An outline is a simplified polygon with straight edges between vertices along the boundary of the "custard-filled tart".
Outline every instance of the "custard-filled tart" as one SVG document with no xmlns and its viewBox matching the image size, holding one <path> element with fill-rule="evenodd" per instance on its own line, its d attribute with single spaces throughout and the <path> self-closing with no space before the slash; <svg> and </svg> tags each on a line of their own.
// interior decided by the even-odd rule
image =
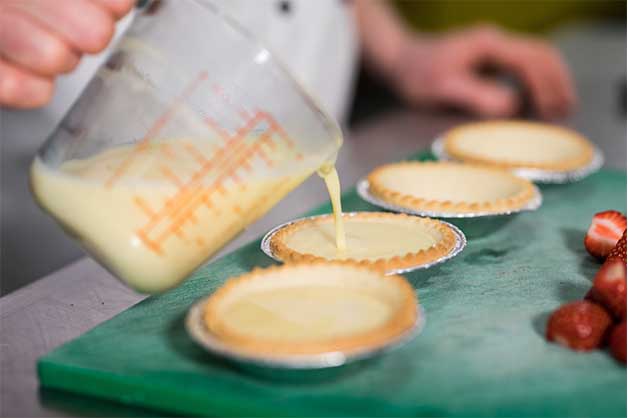
<svg viewBox="0 0 628 418">
<path fill-rule="evenodd" d="M 520 209 L 526 206 L 537 197 L 537 190 L 530 181 L 520 178 L 505 170 L 495 167 L 480 165 L 449 162 L 401 162 L 378 167 L 368 175 L 369 189 L 372 195 L 388 203 L 417 211 L 436 212 L 452 215 L 471 213 L 502 213 Z"/>
<path fill-rule="evenodd" d="M 347 262 L 314 262 L 310 263 L 290 264 L 255 270 L 239 277 L 230 279 L 206 301 L 203 316 L 206 328 L 224 344 L 237 351 L 265 356 L 284 356 L 342 351 L 346 353 L 372 349 L 386 345 L 404 336 L 416 326 L 419 314 L 417 297 L 411 285 L 402 276 L 385 276 L 381 271 Z"/>
<path fill-rule="evenodd" d="M 562 127 L 544 123 L 521 121 L 487 121 L 461 125 L 446 132 L 443 137 L 445 153 L 459 161 L 494 165 L 510 169 L 523 168 L 533 168 L 559 172 L 575 170 L 588 166 L 594 158 L 594 148 L 590 141 L 575 131 Z"/>
<path fill-rule="evenodd" d="M 270 248 L 275 256 L 285 262 L 328 260 L 349 260 L 367 266 L 372 266 L 381 270 L 395 270 L 418 266 L 436 261 L 451 252 L 456 243 L 456 236 L 449 224 L 437 220 L 407 215 L 381 212 L 357 212 L 343 215 L 343 219 L 346 236 L 346 249 L 340 250 L 336 247 L 334 218 L 331 214 L 297 221 L 277 231 L 270 240 Z"/>
</svg>

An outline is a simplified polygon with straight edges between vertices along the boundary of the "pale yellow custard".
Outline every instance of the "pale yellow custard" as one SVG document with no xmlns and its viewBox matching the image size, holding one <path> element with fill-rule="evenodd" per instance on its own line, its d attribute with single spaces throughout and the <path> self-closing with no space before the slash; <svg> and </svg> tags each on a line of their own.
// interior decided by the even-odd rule
<svg viewBox="0 0 628 418">
<path fill-rule="evenodd" d="M 560 171 L 577 169 L 590 163 L 593 157 L 593 146 L 588 140 L 576 132 L 563 127 L 544 123 L 525 121 L 507 121 L 489 121 L 469 123 L 454 128 L 444 133 L 444 145 L 446 152 L 456 159 L 462 161 L 496 165 L 509 168 L 535 168 Z"/>
<path fill-rule="evenodd" d="M 204 310 L 204 318 L 207 329 L 224 343 L 237 349 L 258 354 L 277 355 L 302 354 L 342 350 L 351 350 L 381 345 L 405 332 L 413 326 L 417 317 L 417 302 L 413 288 L 400 276 L 386 276 L 375 270 L 350 264 L 312 262 L 305 264 L 292 264 L 264 269 L 257 269 L 240 277 L 231 279 L 209 297 Z"/>
<path fill-rule="evenodd" d="M 433 262 L 451 251 L 456 241 L 455 234 L 449 225 L 437 220 L 406 215 L 380 212 L 360 212 L 342 215 L 346 236 L 346 249 L 340 249 L 336 247 L 334 219 L 333 215 L 327 215 L 299 220 L 279 230 L 272 235 L 269 242 L 270 249 L 277 258 L 285 262 L 324 260 L 346 260 L 375 267 L 386 271 L 418 266 L 425 263 Z"/>
<path fill-rule="evenodd" d="M 78 238 L 102 264 L 131 286 L 143 292 L 158 292 L 177 284 L 245 227 L 268 211 L 272 206 L 313 172 L 308 170 L 281 177 L 252 178 L 246 175 L 245 167 L 233 170 L 250 149 L 243 147 L 222 153 L 208 140 L 177 139 L 164 141 L 154 141 L 143 146 L 123 146 L 110 149 L 86 159 L 69 161 L 53 170 L 37 159 L 32 166 L 31 181 L 33 191 L 39 203 L 57 219 L 67 230 Z"/>
<path fill-rule="evenodd" d="M 443 213 L 452 215 L 466 213 L 502 213 L 522 208 L 538 195 L 532 183 L 500 168 L 485 165 L 448 162 L 402 162 L 380 166 L 368 175 L 369 191 L 377 198 L 391 204 L 414 210 Z"/>
<path fill-rule="evenodd" d="M 471 166 L 444 164 L 417 164 L 411 167 L 400 165 L 397 169 L 391 168 L 387 170 L 382 170 L 378 178 L 380 185 L 393 192 L 439 201 L 474 203 L 492 201 L 513 196 L 521 192 L 523 185 L 519 182 L 514 180 L 512 176 L 500 175 L 494 171 Z"/>
<path fill-rule="evenodd" d="M 318 170 L 318 174 L 322 177 L 326 185 L 331 200 L 334 217 L 335 229 L 335 244 L 338 251 L 345 251 L 347 247 L 345 229 L 342 215 L 341 194 L 340 184 L 338 174 L 334 166 L 332 165 L 325 165 Z"/>
<path fill-rule="evenodd" d="M 338 335 L 363 332 L 371 328 L 380 326 L 390 319 L 392 308 L 373 292 L 311 284 L 306 286 L 267 289 L 245 295 L 226 307 L 222 313 L 224 325 L 251 336 L 260 338 L 304 341 L 333 338 Z"/>
<path fill-rule="evenodd" d="M 286 236 L 284 243 L 293 250 L 305 254 L 313 254 L 328 259 L 374 260 L 404 255 L 410 252 L 415 252 L 426 249 L 434 245 L 442 237 L 438 231 L 425 229 L 422 224 L 414 223 L 375 221 L 371 219 L 364 220 L 347 218 L 345 224 L 345 229 L 347 240 L 347 246 L 345 251 L 338 251 L 335 244 L 335 229 L 333 221 L 315 223 L 308 227 L 301 228 Z"/>
<path fill-rule="evenodd" d="M 456 140 L 456 146 L 460 151 L 472 156 L 493 158 L 498 161 L 527 161 L 533 164 L 538 163 L 551 163 L 578 157 L 582 152 L 582 146 L 568 137 L 556 136 L 542 130 L 538 131 L 526 129 L 522 130 L 508 129 L 485 132 L 479 128 L 478 130 L 470 130 Z"/>
</svg>

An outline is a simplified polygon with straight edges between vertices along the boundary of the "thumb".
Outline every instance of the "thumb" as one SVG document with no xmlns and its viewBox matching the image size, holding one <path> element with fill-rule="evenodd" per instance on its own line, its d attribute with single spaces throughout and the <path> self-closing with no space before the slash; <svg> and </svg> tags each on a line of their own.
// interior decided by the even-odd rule
<svg viewBox="0 0 628 418">
<path fill-rule="evenodd" d="M 516 92 L 512 89 L 506 86 L 502 85 L 476 77 L 470 76 L 462 76 L 458 77 L 451 77 L 441 87 L 440 96 L 440 100 L 443 104 L 456 105 L 466 110 L 478 115 L 492 117 L 504 117 L 513 115 L 517 110 L 519 105 Z"/>
</svg>

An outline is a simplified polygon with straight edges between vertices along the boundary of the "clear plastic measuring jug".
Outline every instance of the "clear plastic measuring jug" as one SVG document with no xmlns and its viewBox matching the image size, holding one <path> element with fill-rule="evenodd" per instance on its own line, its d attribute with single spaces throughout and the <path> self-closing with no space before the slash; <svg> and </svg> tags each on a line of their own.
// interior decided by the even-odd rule
<svg viewBox="0 0 628 418">
<path fill-rule="evenodd" d="M 235 22 L 204 0 L 162 0 L 149 2 L 137 15 L 132 27 L 39 152 L 31 168 L 31 188 L 39 204 L 100 263 L 120 279 L 142 292 L 158 292 L 176 285 L 249 224 L 265 214 L 281 198 L 319 168 L 334 161 L 342 140 L 341 131 L 272 55 Z"/>
</svg>

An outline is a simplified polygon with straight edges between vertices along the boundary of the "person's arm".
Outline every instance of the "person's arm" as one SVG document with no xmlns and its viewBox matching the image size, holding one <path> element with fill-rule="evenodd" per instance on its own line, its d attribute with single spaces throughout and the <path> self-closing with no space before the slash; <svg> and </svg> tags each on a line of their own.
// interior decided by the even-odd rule
<svg viewBox="0 0 628 418">
<path fill-rule="evenodd" d="M 546 42 L 507 33 L 495 27 L 486 25 L 440 35 L 417 34 L 407 28 L 388 3 L 382 0 L 356 0 L 356 18 L 364 56 L 371 68 L 377 72 L 405 99 L 412 104 L 425 106 L 442 105 L 456 105 L 481 116 L 504 117 L 515 115 L 520 106 L 520 98 L 512 88 L 480 76 L 477 71 L 482 65 L 490 64 L 511 72 L 519 78 L 530 93 L 532 104 L 538 113 L 546 119 L 566 115 L 575 105 L 576 99 L 569 73 L 558 52 Z"/>
<path fill-rule="evenodd" d="M 58 75 L 72 71 L 78 64 L 83 54 L 101 52 L 112 39 L 115 27 L 115 21 L 125 15 L 132 7 L 135 2 L 131 0 L 0 0 L 0 106 L 20 108 L 32 108 L 44 105 L 51 99 L 55 80 Z"/>
</svg>

